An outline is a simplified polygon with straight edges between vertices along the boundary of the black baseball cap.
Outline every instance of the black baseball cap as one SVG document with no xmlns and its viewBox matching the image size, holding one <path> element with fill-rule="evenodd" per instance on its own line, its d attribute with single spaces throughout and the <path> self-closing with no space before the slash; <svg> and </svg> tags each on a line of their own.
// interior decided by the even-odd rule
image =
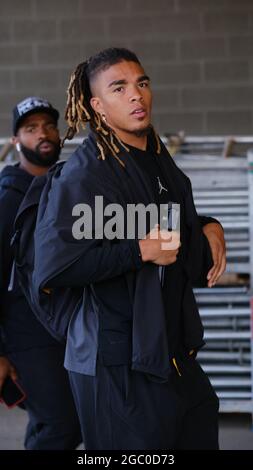
<svg viewBox="0 0 253 470">
<path fill-rule="evenodd" d="M 18 130 L 22 123 L 23 119 L 29 115 L 34 113 L 41 112 L 47 113 L 53 117 L 57 124 L 59 117 L 59 112 L 46 100 L 39 97 L 28 97 L 16 105 L 13 110 L 13 135 L 16 135 Z"/>
</svg>

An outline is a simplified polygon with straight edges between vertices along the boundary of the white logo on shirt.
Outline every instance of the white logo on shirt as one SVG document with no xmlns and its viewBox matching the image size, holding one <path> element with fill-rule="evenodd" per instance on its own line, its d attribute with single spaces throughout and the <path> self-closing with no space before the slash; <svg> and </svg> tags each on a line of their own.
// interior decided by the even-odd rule
<svg viewBox="0 0 253 470">
<path fill-rule="evenodd" d="M 161 182 L 159 177 L 157 175 L 157 178 L 159 186 L 159 194 L 163 193 L 161 192 L 164 191 L 168 192 L 167 188 L 164 187 Z"/>
</svg>

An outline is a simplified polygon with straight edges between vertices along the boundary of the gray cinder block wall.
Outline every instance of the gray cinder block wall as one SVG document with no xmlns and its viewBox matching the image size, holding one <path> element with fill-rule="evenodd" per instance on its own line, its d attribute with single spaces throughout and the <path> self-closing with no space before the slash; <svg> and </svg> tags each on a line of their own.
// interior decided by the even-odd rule
<svg viewBox="0 0 253 470">
<path fill-rule="evenodd" d="M 41 95 L 51 100 L 63 113 L 65 104 L 67 83 L 72 69 L 91 54 L 105 47 L 115 45 L 129 47 L 138 53 L 152 81 L 154 92 L 154 123 L 161 133 L 183 129 L 189 134 L 251 134 L 253 129 L 253 0 L 0 0 L 0 137 L 11 134 L 10 111 L 16 102 L 28 95 Z M 65 127 L 61 121 L 61 131 Z"/>
</svg>

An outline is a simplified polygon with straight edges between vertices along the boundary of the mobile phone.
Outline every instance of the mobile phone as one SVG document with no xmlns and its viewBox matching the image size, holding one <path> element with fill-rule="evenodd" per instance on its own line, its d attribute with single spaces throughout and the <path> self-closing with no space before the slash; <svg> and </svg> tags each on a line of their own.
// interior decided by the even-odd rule
<svg viewBox="0 0 253 470">
<path fill-rule="evenodd" d="M 176 232 L 178 232 L 174 234 L 176 238 L 178 233 L 178 238 L 176 240 L 180 239 L 180 204 L 173 202 L 169 201 L 167 205 L 165 203 L 164 208 L 167 211 L 162 218 L 161 228 L 165 230 Z M 160 282 L 162 286 L 164 285 L 165 273 L 165 266 L 159 266 L 159 276 Z M 166 246 L 166 242 L 164 242 L 164 247 Z"/>
<path fill-rule="evenodd" d="M 3 402 L 8 408 L 12 408 L 22 402 L 26 399 L 26 394 L 22 388 L 16 381 L 12 380 L 10 376 L 7 376 L 2 387 L 0 398 L 1 402 Z"/>
</svg>

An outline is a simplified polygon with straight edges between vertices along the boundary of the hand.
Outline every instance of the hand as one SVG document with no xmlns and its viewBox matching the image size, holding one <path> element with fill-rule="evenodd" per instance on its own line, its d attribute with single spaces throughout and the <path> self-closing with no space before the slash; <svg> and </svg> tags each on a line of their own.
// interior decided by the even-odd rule
<svg viewBox="0 0 253 470">
<path fill-rule="evenodd" d="M 13 380 L 17 380 L 17 374 L 14 367 L 13 366 L 7 358 L 3 356 L 0 356 L 0 393 L 1 395 L 1 390 L 4 382 L 7 376 L 9 375 L 12 379 Z"/>
<path fill-rule="evenodd" d="M 180 240 L 178 232 L 170 232 L 166 230 L 160 230 L 158 224 L 146 237 L 144 240 L 140 240 L 139 244 L 143 262 L 151 262 L 158 265 L 168 265 L 173 263 L 176 261 L 179 250 L 180 244 Z"/>
<path fill-rule="evenodd" d="M 226 249 L 223 228 L 217 223 L 209 223 L 203 227 L 203 231 L 208 240 L 210 247 L 214 264 L 207 274 L 208 288 L 214 286 L 218 280 L 225 270 L 226 266 Z"/>
</svg>

